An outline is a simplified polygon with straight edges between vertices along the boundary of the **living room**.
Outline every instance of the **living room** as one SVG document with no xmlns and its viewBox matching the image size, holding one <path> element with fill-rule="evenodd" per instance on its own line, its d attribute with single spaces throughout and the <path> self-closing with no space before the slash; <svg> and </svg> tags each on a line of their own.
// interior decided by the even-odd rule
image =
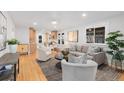
<svg viewBox="0 0 124 93">
<path fill-rule="evenodd" d="M 124 72 L 123 74 L 124 67 L 123 58 L 116 64 L 115 59 L 112 64 L 112 56 L 106 52 L 111 50 L 108 47 L 109 42 L 108 39 L 111 32 L 115 32 L 114 35 L 120 35 L 122 42 L 118 50 L 124 50 L 123 44 L 124 36 L 119 34 L 124 34 L 124 12 L 114 11 L 65 11 L 38 11 L 34 12 L 24 11 L 26 12 L 20 11 L 1 11 L 1 22 L 3 29 L 0 34 L 2 39 L 4 43 L 1 48 L 0 55 L 1 59 L 0 60 L 6 59 L 4 55 L 11 53 L 15 53 L 17 58 L 17 52 L 19 55 L 18 57 L 19 61 L 16 66 L 6 64 L 2 65 L 1 61 L 1 76 L 6 75 L 9 79 L 2 77 L 3 80 L 32 81 L 41 80 L 46 81 L 44 80 L 53 81 L 110 81 L 117 81 L 124 80 Z M 8 76 L 8 72 L 7 68 L 14 69 L 15 72 L 12 71 Z M 10 47 L 14 43 L 18 44 L 16 48 Z M 19 69 L 18 73 L 17 73 L 16 69 Z"/>
</svg>

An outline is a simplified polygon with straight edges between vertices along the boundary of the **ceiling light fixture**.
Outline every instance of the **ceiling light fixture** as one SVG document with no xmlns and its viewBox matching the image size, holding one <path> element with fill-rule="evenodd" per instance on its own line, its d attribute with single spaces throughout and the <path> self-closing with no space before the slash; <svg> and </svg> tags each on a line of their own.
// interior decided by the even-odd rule
<svg viewBox="0 0 124 93">
<path fill-rule="evenodd" d="M 82 16 L 85 17 L 86 15 L 86 13 L 83 13 Z"/>
<path fill-rule="evenodd" d="M 51 24 L 56 25 L 57 24 L 57 20 L 56 22 L 55 20 L 51 22 Z"/>
</svg>

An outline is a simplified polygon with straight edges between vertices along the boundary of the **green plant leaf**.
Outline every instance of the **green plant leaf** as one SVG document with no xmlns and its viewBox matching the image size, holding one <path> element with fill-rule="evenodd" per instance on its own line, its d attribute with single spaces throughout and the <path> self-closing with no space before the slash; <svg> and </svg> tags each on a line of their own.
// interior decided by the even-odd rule
<svg viewBox="0 0 124 93">
<path fill-rule="evenodd" d="M 115 31 L 117 32 L 111 32 L 109 33 L 107 39 L 106 37 L 106 41 L 108 45 L 108 46 L 111 50 L 112 51 L 107 51 L 108 54 L 113 55 L 112 58 L 113 59 L 121 61 L 124 60 L 124 51 L 122 50 L 120 50 L 120 48 L 124 48 L 124 40 L 118 39 L 118 37 L 123 37 L 124 36 L 121 32 L 120 34 L 120 31 Z"/>
<path fill-rule="evenodd" d="M 20 44 L 18 43 L 20 42 L 16 39 L 13 39 L 5 41 L 10 45 Z"/>
<path fill-rule="evenodd" d="M 113 51 L 106 51 L 108 54 L 113 55 Z"/>
</svg>

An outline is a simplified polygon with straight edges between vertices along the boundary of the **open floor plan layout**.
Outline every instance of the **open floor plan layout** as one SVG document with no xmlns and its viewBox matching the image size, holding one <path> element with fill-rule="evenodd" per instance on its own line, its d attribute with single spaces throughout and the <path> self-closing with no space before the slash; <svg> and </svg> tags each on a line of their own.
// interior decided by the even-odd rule
<svg viewBox="0 0 124 93">
<path fill-rule="evenodd" d="M 0 81 L 124 81 L 124 11 L 0 11 Z"/>
</svg>

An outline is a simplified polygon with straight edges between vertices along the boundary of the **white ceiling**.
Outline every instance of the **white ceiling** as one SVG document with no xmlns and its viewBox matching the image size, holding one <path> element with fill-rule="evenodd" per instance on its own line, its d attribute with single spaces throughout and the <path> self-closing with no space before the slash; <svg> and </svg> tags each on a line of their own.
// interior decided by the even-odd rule
<svg viewBox="0 0 124 93">
<path fill-rule="evenodd" d="M 84 11 L 86 12 L 80 11 L 10 11 L 8 12 L 9 14 L 12 18 L 16 25 L 16 27 L 28 27 L 33 26 L 33 23 L 36 22 L 37 22 L 37 26 L 35 26 L 36 28 L 40 30 L 40 29 L 44 29 L 53 30 L 55 29 L 53 25 L 52 26 L 51 21 L 55 20 L 59 23 L 56 26 L 58 30 L 60 30 L 70 28 L 77 26 L 81 26 L 82 25 L 90 22 L 94 22 L 100 20 L 102 20 L 112 17 L 122 14 L 124 14 L 124 12 L 117 11 L 119 12 L 114 11 L 110 12 L 112 11 Z M 86 17 L 82 17 L 82 13 L 86 13 L 87 16 Z"/>
</svg>

